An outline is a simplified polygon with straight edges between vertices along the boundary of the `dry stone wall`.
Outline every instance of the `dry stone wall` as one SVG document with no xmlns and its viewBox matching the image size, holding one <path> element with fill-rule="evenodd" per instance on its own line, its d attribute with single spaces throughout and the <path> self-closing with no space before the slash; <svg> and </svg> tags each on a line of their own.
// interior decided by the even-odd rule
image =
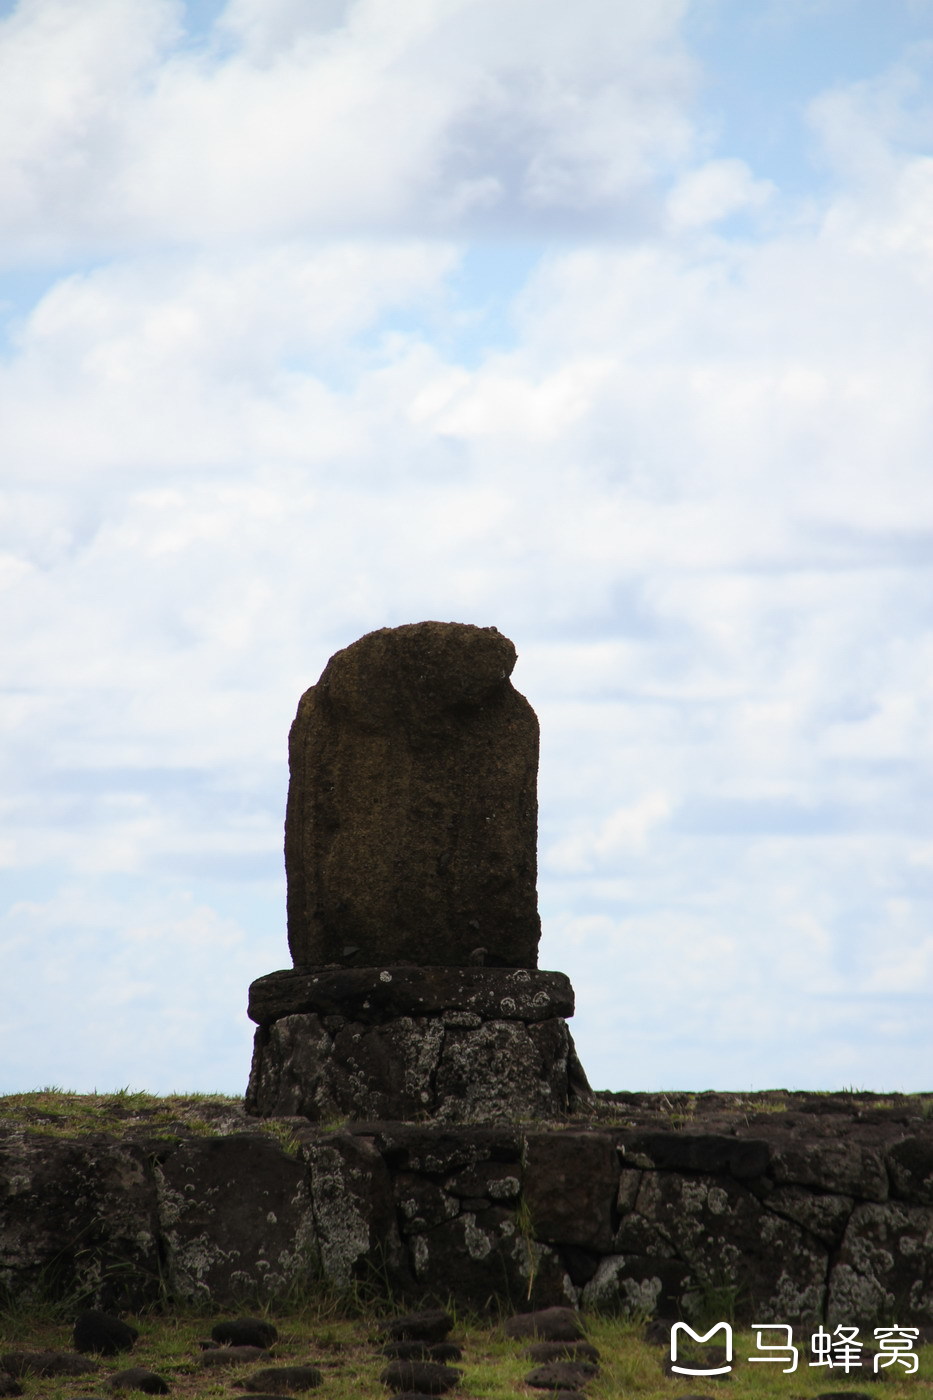
<svg viewBox="0 0 933 1400">
<path fill-rule="evenodd" d="M 657 1095 L 601 1096 L 602 1111 L 618 1121 L 476 1126 L 377 1122 L 327 1132 L 303 1119 L 276 1120 L 272 1134 L 244 1117 L 222 1136 L 58 1139 L 13 1125 L 0 1132 L 0 1286 L 20 1300 L 55 1293 L 105 1307 L 136 1307 L 166 1294 L 180 1301 L 222 1302 L 360 1282 L 398 1297 L 529 1308 L 561 1303 L 631 1313 L 796 1323 L 933 1325 L 933 1125 L 916 1099 L 880 1101 L 870 1096 L 748 1096 L 738 1113 L 728 1096 L 702 1095 L 699 1114 L 674 1128 Z"/>
</svg>

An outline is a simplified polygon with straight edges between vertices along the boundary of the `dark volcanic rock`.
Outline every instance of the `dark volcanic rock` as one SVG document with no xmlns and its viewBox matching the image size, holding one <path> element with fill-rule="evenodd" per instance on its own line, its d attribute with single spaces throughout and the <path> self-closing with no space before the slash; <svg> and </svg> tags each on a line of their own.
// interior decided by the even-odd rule
<svg viewBox="0 0 933 1400">
<path fill-rule="evenodd" d="M 287 1155 L 270 1135 L 259 1131 L 222 1137 L 194 1137 L 166 1147 L 154 1169 L 163 1221 L 164 1269 L 174 1296 L 188 1301 L 229 1300 L 261 1286 L 269 1293 L 279 1292 L 305 1275 L 314 1227 L 303 1162 Z"/>
<path fill-rule="evenodd" d="M 453 1389 L 459 1381 L 463 1372 L 437 1363 L 422 1361 L 408 1361 L 398 1360 L 390 1363 L 380 1374 L 380 1381 L 392 1392 L 412 1391 L 424 1395 L 438 1395 Z"/>
<path fill-rule="evenodd" d="M 0 1128 L 0 1199 L 2 1203 L 3 1284 L 13 1297 L 38 1298 L 53 1277 L 56 1290 L 110 1312 L 133 1311 L 158 1296 L 159 1263 L 157 1203 L 148 1154 L 141 1144 L 94 1135 L 58 1138 L 5 1123 Z"/>
<path fill-rule="evenodd" d="M 166 1394 L 170 1393 L 170 1387 L 166 1380 L 157 1374 L 144 1368 L 134 1367 L 116 1373 L 110 1378 L 109 1385 L 116 1390 L 139 1390 L 148 1394 Z"/>
<path fill-rule="evenodd" d="M 268 1359 L 270 1355 L 269 1351 L 256 1346 L 244 1345 L 236 1346 L 220 1346 L 204 1351 L 200 1358 L 202 1366 L 211 1368 L 241 1364 L 253 1363 L 261 1359 Z"/>
<path fill-rule="evenodd" d="M 413 1342 L 434 1343 L 443 1341 L 453 1328 L 453 1319 L 450 1314 L 441 1309 L 431 1309 L 387 1320 L 384 1327 L 385 1335 L 395 1342 L 406 1341 Z"/>
<path fill-rule="evenodd" d="M 618 1156 L 606 1135 L 592 1132 L 551 1132 L 529 1132 L 526 1149 L 524 1199 L 535 1225 L 536 1238 L 551 1243 L 589 1247 L 604 1252 L 609 1249 L 613 1236 L 612 1213 L 615 1204 L 619 1179 Z"/>
<path fill-rule="evenodd" d="M 571 1308 L 555 1306 L 531 1312 L 517 1314 L 505 1321 L 504 1330 L 507 1336 L 521 1339 L 534 1337 L 550 1341 L 585 1341 L 583 1328 L 578 1314 Z"/>
<path fill-rule="evenodd" d="M 533 1303 L 544 1305 L 566 1299 L 565 1274 L 556 1252 L 546 1245 L 536 1245 L 532 1259 L 526 1242 L 515 1227 L 514 1212 L 497 1207 L 475 1214 L 466 1212 L 417 1236 L 413 1256 L 415 1277 L 421 1291 L 432 1296 L 443 1296 L 451 1291 L 452 1280 L 456 1280 L 457 1298 L 481 1310 L 496 1293 L 517 1302 L 530 1298 Z"/>
<path fill-rule="evenodd" d="M 370 1025 L 408 1016 L 434 1016 L 455 1011 L 472 1013 L 482 1020 L 521 1020 L 529 1023 L 574 1015 L 574 993 L 568 978 L 560 972 L 495 967 L 401 966 L 386 963 L 372 968 L 298 968 L 275 971 L 255 980 L 250 986 L 248 1014 L 257 1024 L 268 1025 L 285 1016 L 313 1013 L 321 1017 L 338 1015 L 351 1022 Z"/>
<path fill-rule="evenodd" d="M 69 1352 L 43 1351 L 45 1352 L 9 1352 L 0 1356 L 0 1370 L 4 1370 L 14 1376 L 35 1375 L 39 1376 L 76 1375 L 92 1373 L 99 1369 L 99 1364 Z"/>
<path fill-rule="evenodd" d="M 248 1318 L 240 1318 L 232 1320 L 219 1322 L 212 1327 L 211 1335 L 214 1341 L 224 1346 L 240 1348 L 248 1347 L 264 1350 L 274 1344 L 278 1337 L 277 1329 L 274 1324 L 264 1320 Z"/>
<path fill-rule="evenodd" d="M 120 1319 L 98 1310 L 88 1310 L 79 1314 L 74 1325 L 74 1347 L 77 1352 L 111 1355 L 130 1350 L 139 1336 L 138 1330 Z"/>
<path fill-rule="evenodd" d="M 495 629 L 451 623 L 427 622 L 372 632 L 330 659 L 318 683 L 302 696 L 289 738 L 290 777 L 285 839 L 289 945 L 295 966 L 337 964 L 373 967 L 398 962 L 468 967 L 490 949 L 490 959 L 503 966 L 535 968 L 540 930 L 536 890 L 536 854 L 538 725 L 533 710 L 508 680 L 515 663 L 515 646 Z"/>
<path fill-rule="evenodd" d="M 771 1151 L 767 1142 L 715 1134 L 666 1133 L 640 1134 L 627 1145 L 627 1152 L 639 1153 L 658 1169 L 687 1172 L 728 1173 L 738 1179 L 756 1178 L 764 1174 L 770 1161 Z"/>
<path fill-rule="evenodd" d="M 282 1366 L 266 1368 L 257 1372 L 238 1384 L 243 1388 L 252 1393 L 268 1391 L 275 1394 L 299 1392 L 317 1388 L 322 1382 L 322 1373 L 314 1366 Z"/>
<path fill-rule="evenodd" d="M 933 1205 L 933 1134 L 908 1138 L 894 1145 L 888 1154 L 887 1160 L 893 1186 L 893 1194 L 900 1199 L 923 1205 Z"/>
<path fill-rule="evenodd" d="M 568 1111 L 574 1089 L 567 1070 L 574 1046 L 566 1022 L 558 1016 L 528 1024 L 514 1017 L 515 999 L 507 994 L 506 1019 L 483 1022 L 472 1013 L 451 1012 L 436 1016 L 400 1017 L 374 1025 L 348 1020 L 332 1031 L 318 1013 L 294 1013 L 257 1030 L 246 1102 L 248 1111 L 264 1116 L 303 1115 L 313 1121 L 347 1117 L 358 1120 L 411 1120 L 427 1114 L 442 1122 L 487 1122 L 560 1117 Z M 497 970 L 502 979 L 522 976 Z M 465 1026 L 452 1018 L 470 1017 Z M 392 976 L 386 968 L 375 976 Z"/>
</svg>

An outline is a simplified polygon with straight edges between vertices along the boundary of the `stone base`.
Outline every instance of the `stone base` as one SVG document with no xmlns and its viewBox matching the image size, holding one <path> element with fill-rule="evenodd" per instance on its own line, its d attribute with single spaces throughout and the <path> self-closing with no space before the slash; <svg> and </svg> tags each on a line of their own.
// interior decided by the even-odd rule
<svg viewBox="0 0 933 1400">
<path fill-rule="evenodd" d="M 257 1116 L 299 1115 L 312 1120 L 430 1120 L 446 1123 L 499 1122 L 562 1117 L 586 1105 L 590 1091 L 564 1017 L 573 1013 L 573 992 L 564 975 L 527 969 L 386 967 L 373 969 L 299 968 L 262 977 L 250 988 L 250 1016 L 259 1023 L 245 1108 Z"/>
</svg>

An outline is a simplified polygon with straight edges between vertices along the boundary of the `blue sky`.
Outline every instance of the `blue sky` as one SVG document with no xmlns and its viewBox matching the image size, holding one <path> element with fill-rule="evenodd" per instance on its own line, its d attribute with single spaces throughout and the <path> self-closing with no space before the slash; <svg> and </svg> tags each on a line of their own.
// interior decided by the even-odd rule
<svg viewBox="0 0 933 1400">
<path fill-rule="evenodd" d="M 0 1040 L 0 1092 L 39 1087 L 243 1090 L 250 1061 L 245 989 L 252 978 L 287 964 L 282 857 L 286 734 L 299 697 L 335 651 L 372 628 L 437 617 L 500 627 L 518 646 L 515 682 L 539 712 L 541 965 L 566 970 L 578 991 L 573 1034 L 597 1088 L 930 1088 L 933 973 L 931 782 L 933 459 L 933 0 L 582 0 L 571 9 L 555 0 L 25 0 L 0 5 L 0 579 L 4 595 L 0 930 L 7 990 Z"/>
</svg>

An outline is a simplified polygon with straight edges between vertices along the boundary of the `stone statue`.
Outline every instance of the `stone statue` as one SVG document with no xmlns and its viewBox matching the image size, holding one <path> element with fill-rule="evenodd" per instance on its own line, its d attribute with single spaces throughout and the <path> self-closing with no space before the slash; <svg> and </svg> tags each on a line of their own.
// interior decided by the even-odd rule
<svg viewBox="0 0 933 1400">
<path fill-rule="evenodd" d="M 573 1012 L 573 992 L 564 974 L 537 971 L 536 794 L 538 727 L 534 711 L 508 680 L 516 660 L 515 646 L 493 627 L 426 622 L 372 632 L 330 659 L 318 683 L 302 695 L 289 738 L 290 779 L 285 834 L 288 938 L 294 969 L 261 977 L 250 989 L 250 1016 L 258 1022 L 247 1109 L 262 1115 L 483 1121 L 564 1114 L 589 1091 L 564 1018 Z"/>
<path fill-rule="evenodd" d="M 424 622 L 369 634 L 331 658 L 317 684 L 302 696 L 289 739 L 290 778 L 285 841 L 289 946 L 295 965 L 373 966 L 385 962 L 461 967 L 482 960 L 488 965 L 535 968 L 540 930 L 536 889 L 538 723 L 532 708 L 508 680 L 517 659 L 514 645 L 494 628 Z"/>
</svg>

